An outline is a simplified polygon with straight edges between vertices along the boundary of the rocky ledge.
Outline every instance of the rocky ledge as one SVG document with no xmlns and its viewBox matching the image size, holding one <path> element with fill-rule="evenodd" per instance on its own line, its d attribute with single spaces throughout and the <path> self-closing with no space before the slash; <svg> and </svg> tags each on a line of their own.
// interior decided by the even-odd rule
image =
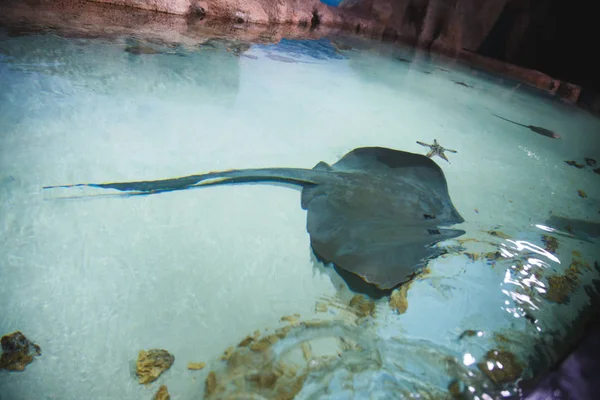
<svg viewBox="0 0 600 400">
<path fill-rule="evenodd" d="M 348 0 L 343 0 L 339 7 L 331 7 L 317 0 L 59 0 L 5 0 L 0 3 L 0 25 L 17 34 L 39 28 L 43 30 L 51 29 L 66 36 L 113 37 L 132 35 L 151 42 L 194 46 L 214 38 L 265 44 L 278 42 L 282 39 L 315 39 L 350 34 L 415 46 L 432 53 L 514 79 L 552 94 L 569 103 L 578 103 L 593 111 L 600 112 L 600 95 L 581 91 L 581 87 L 557 80 L 541 72 L 483 56 L 476 51 L 496 21 L 507 0 L 490 0 L 489 7 L 483 7 L 474 0 Z"/>
<path fill-rule="evenodd" d="M 284 23 L 314 25 L 321 23 L 330 24 L 340 22 L 335 8 L 327 6 L 318 0 L 93 0 L 98 2 L 115 4 L 163 12 L 174 14 L 204 16 L 231 20 L 239 22 L 245 22 L 261 24 Z"/>
</svg>

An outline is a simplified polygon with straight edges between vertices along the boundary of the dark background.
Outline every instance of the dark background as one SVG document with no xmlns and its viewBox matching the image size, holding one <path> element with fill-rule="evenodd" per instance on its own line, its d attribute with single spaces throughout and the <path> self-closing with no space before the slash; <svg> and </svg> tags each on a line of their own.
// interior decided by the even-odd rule
<svg viewBox="0 0 600 400">
<path fill-rule="evenodd" d="M 600 13 L 596 10 L 600 4 L 592 0 L 529 0 L 527 1 L 512 1 L 507 4 L 495 25 L 479 49 L 480 54 L 506 61 L 543 72 L 557 79 L 573 83 L 600 93 Z M 519 23 L 527 26 L 520 38 L 511 40 L 511 34 Z"/>
</svg>

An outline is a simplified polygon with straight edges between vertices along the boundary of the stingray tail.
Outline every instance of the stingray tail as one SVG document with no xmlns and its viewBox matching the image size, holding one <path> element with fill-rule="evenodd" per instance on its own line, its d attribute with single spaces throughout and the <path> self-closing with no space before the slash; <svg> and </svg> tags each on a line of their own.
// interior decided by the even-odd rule
<svg viewBox="0 0 600 400">
<path fill-rule="evenodd" d="M 193 187 L 232 183 L 246 182 L 273 181 L 291 183 L 303 185 L 319 183 L 314 179 L 322 173 L 318 171 L 295 168 L 266 168 L 264 169 L 251 169 L 222 171 L 160 180 L 105 183 L 82 183 L 66 185 L 48 186 L 43 187 L 43 189 L 80 187 L 90 187 L 132 192 L 149 193 L 155 193 L 187 189 Z"/>
<path fill-rule="evenodd" d="M 528 126 L 514 121 L 508 119 L 500 116 L 496 114 L 492 113 L 492 115 L 494 115 L 496 117 L 511 123 L 524 127 L 528 128 Z"/>
</svg>

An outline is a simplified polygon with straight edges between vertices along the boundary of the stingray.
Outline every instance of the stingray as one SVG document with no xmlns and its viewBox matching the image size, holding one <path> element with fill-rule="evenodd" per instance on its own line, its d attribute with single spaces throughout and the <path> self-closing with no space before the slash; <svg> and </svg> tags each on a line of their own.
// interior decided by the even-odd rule
<svg viewBox="0 0 600 400">
<path fill-rule="evenodd" d="M 590 242 L 599 237 L 600 237 L 600 222 L 589 221 L 553 215 L 546 221 L 546 225 L 561 233 L 560 231 L 567 232 L 578 239 Z"/>
<path fill-rule="evenodd" d="M 84 186 L 130 192 L 134 194 L 152 194 L 217 184 L 268 181 L 296 184 L 302 186 L 301 207 L 307 211 L 307 229 L 312 249 L 319 260 L 351 273 L 380 290 L 389 290 L 409 280 L 427 261 L 444 253 L 436 243 L 463 235 L 465 231 L 447 227 L 464 221 L 450 200 L 446 179 L 440 167 L 427 156 L 379 147 L 365 147 L 352 150 L 331 166 L 321 161 L 313 169 L 291 168 L 263 168 L 220 171 L 161 180 L 107 183 L 85 183 L 57 186 L 47 186 L 43 189 Z"/>
<path fill-rule="evenodd" d="M 531 125 L 527 125 L 523 124 L 513 121 L 492 113 L 495 117 L 499 118 L 506 121 L 529 129 L 535 132 L 544 136 L 556 139 L 560 139 L 561 137 L 560 135 L 552 131 L 542 127 Z"/>
<path fill-rule="evenodd" d="M 582 164 L 580 164 L 575 161 L 565 161 L 565 163 L 578 169 L 583 169 L 585 166 Z"/>
<path fill-rule="evenodd" d="M 474 86 L 466 84 L 466 83 L 458 81 L 454 81 L 453 79 L 453 81 L 455 84 L 463 86 L 467 88 L 473 88 Z"/>
<path fill-rule="evenodd" d="M 401 62 L 406 63 L 411 63 L 411 60 L 401 57 L 395 57 L 395 59 Z"/>
</svg>

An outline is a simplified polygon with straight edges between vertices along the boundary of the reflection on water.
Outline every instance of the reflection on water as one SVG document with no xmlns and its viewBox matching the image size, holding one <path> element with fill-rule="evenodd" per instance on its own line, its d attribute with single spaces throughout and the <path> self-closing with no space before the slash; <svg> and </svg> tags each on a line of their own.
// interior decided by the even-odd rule
<svg viewBox="0 0 600 400">
<path fill-rule="evenodd" d="M 347 59 L 348 57 L 341 53 L 335 45 L 329 39 L 309 40 L 296 40 L 282 39 L 281 41 L 275 44 L 265 45 L 256 45 L 255 48 L 259 49 L 272 50 L 291 57 L 296 58 L 310 57 L 318 60 L 337 59 Z"/>
<path fill-rule="evenodd" d="M 3 62 L 16 72 L 48 74 L 66 79 L 75 86 L 110 96 L 119 96 L 124 89 L 129 93 L 134 92 L 138 97 L 151 96 L 174 102 L 200 101 L 202 99 L 210 99 L 211 103 L 231 104 L 235 99 L 239 89 L 240 61 L 236 51 L 230 52 L 231 47 L 236 48 L 237 43 L 215 40 L 202 44 L 199 51 L 189 51 L 180 47 L 141 43 L 135 40 L 127 38 L 112 43 L 93 40 L 68 39 L 52 35 L 36 37 L 36 47 L 32 48 L 28 37 L 19 37 L 2 46 Z M 114 61 L 102 63 L 94 62 L 95 57 Z M 206 91 L 205 95 L 199 95 L 197 91 Z M 66 96 L 71 93 L 58 93 Z M 168 86 L 165 81 L 172 82 Z"/>
<path fill-rule="evenodd" d="M 42 347 L 42 352 L 20 376 L 1 371 L 0 384 L 19 396 L 57 395 L 68 384 L 75 399 L 93 392 L 96 398 L 148 398 L 163 384 L 182 398 L 292 398 L 462 398 L 506 398 L 518 393 L 517 383 L 544 372 L 564 354 L 596 293 L 592 285 L 598 277 L 597 223 L 588 203 L 574 203 L 571 181 L 586 183 L 587 202 L 600 195 L 590 182 L 595 176 L 578 177 L 576 168 L 560 169 L 550 183 L 544 177 L 565 159 L 557 142 L 494 125 L 483 104 L 520 110 L 537 99 L 523 94 L 495 103 L 498 93 L 491 82 L 462 75 L 472 88 L 454 84 L 450 78 L 463 72 L 443 69 L 406 51 L 359 45 L 351 40 L 283 41 L 276 45 L 255 45 L 237 40 L 216 39 L 182 47 L 132 38 L 82 39 L 51 35 L 3 36 L 0 40 L 0 74 L 7 87 L 0 95 L 3 134 L 0 138 L 0 208 L 4 222 L 2 227 L 0 308 L 0 334 L 22 329 L 28 338 Z M 451 164 L 443 164 L 451 195 L 466 221 L 459 226 L 467 235 L 438 244 L 443 255 L 386 297 L 357 295 L 326 265 L 314 263 L 303 227 L 305 216 L 297 207 L 296 192 L 270 187 L 229 188 L 136 198 L 98 197 L 93 200 L 44 198 L 39 191 L 43 185 L 87 180 L 153 178 L 231 167 L 293 164 L 314 166 L 315 160 L 333 161 L 349 149 L 369 144 L 422 152 L 417 140 L 432 143 L 434 136 L 458 151 Z M 128 364 L 139 349 L 166 348 L 176 357 L 173 366 L 159 378 L 156 386 L 142 387 L 129 375 Z M 533 110 L 547 118 L 569 118 L 540 101 Z M 205 369 L 186 371 L 188 361 L 208 363 Z M 552 208 L 561 209 L 561 216 L 546 217 Z M 577 142 L 579 130 L 561 143 Z M 535 149 L 535 159 L 518 149 Z"/>
</svg>

